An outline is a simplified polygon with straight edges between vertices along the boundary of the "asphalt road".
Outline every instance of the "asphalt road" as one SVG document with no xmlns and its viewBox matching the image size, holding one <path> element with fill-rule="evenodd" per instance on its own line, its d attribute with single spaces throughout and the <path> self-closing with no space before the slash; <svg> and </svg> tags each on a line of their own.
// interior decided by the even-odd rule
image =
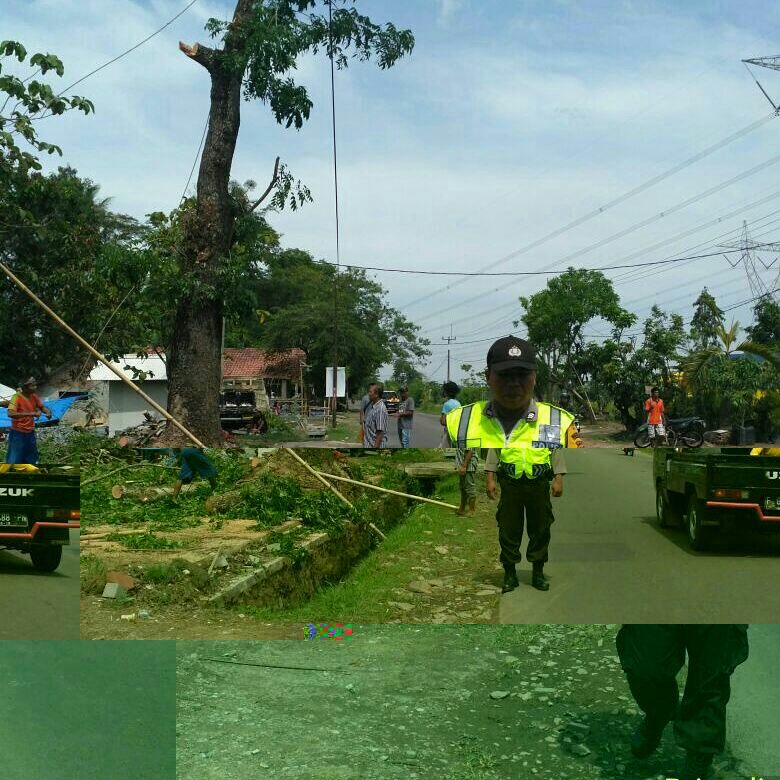
<svg viewBox="0 0 780 780">
<path fill-rule="evenodd" d="M 780 666 L 780 625 L 752 625 L 749 630 L 750 658 L 736 670 L 732 679 L 732 696 L 728 710 L 728 732 L 730 749 L 735 756 L 740 759 L 744 777 L 780 777 L 780 756 L 776 744 L 776 735 L 780 733 L 780 701 L 778 697 L 778 670 Z"/>
<path fill-rule="evenodd" d="M 411 447 L 420 448 L 439 448 L 443 429 L 439 421 L 439 415 L 415 412 L 413 419 L 413 425 L 411 443 Z M 400 447 L 400 442 L 397 431 L 397 417 L 391 415 L 390 422 L 390 447 Z"/>
<path fill-rule="evenodd" d="M 626 458 L 621 451 L 609 449 L 567 450 L 566 459 L 570 473 L 564 479 L 564 497 L 552 500 L 556 516 L 546 569 L 552 589 L 543 593 L 530 587 L 530 565 L 525 561 L 517 567 L 521 586 L 500 599 L 500 623 L 684 623 L 695 622 L 780 623 L 780 590 L 774 586 L 780 572 L 780 535 L 717 540 L 715 549 L 698 553 L 691 550 L 681 529 L 661 529 L 656 520 L 651 458 L 641 453 Z"/>
<path fill-rule="evenodd" d="M 175 642 L 8 641 L 0 643 L 0 668 L 3 672 L 3 693 L 0 708 L 3 733 L 2 776 L 9 780 L 107 780 L 111 778 L 135 778 L 139 780 L 173 780 L 175 776 Z"/>
<path fill-rule="evenodd" d="M 8 550 L 0 550 L 0 639 L 79 639 L 79 597 L 80 593 L 79 546 L 78 529 L 72 529 L 70 538 L 71 544 L 63 549 L 62 563 L 54 573 L 48 574 L 35 571 L 28 555 Z"/>
</svg>

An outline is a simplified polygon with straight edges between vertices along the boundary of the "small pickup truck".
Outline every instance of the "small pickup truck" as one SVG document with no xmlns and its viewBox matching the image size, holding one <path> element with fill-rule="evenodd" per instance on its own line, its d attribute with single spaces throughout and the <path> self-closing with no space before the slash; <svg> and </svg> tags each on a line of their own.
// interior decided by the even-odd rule
<svg viewBox="0 0 780 780">
<path fill-rule="evenodd" d="M 717 451 L 660 448 L 655 450 L 653 475 L 656 491 L 656 515 L 661 526 L 684 525 L 691 547 L 696 550 L 706 549 L 714 534 L 721 530 L 750 528 L 780 533 L 780 458 L 763 455 L 752 455 L 750 448 L 723 448 Z"/>
<path fill-rule="evenodd" d="M 13 549 L 29 554 L 35 569 L 44 572 L 54 572 L 60 564 L 63 546 L 70 545 L 70 529 L 80 527 L 80 479 L 78 466 L 41 466 L 35 467 L 22 467 L 4 466 L 0 475 L 0 548 Z"/>
</svg>

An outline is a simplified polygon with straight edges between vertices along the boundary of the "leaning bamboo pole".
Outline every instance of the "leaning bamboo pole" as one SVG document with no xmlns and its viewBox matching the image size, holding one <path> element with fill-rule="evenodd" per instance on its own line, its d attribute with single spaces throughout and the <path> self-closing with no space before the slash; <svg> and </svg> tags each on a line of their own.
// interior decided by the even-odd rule
<svg viewBox="0 0 780 780">
<path fill-rule="evenodd" d="M 320 472 L 316 472 L 319 476 L 368 488 L 374 490 L 410 499 L 453 509 L 459 509 L 455 505 L 436 500 L 405 493 L 344 477 Z"/>
<path fill-rule="evenodd" d="M 328 488 L 353 510 L 354 508 L 351 502 L 333 485 L 328 482 L 321 473 L 316 471 L 313 467 L 304 460 L 291 448 L 285 448 L 287 452 L 291 455 L 312 474 L 324 485 Z M 373 523 L 369 521 L 368 525 L 382 540 L 387 538 L 380 529 Z"/>
<path fill-rule="evenodd" d="M 284 448 L 287 452 L 322 483 L 322 484 L 328 488 L 348 506 L 352 509 L 354 509 L 353 504 L 334 486 L 325 479 L 309 464 L 290 448 Z"/>
<path fill-rule="evenodd" d="M 65 331 L 79 342 L 85 349 L 102 363 L 135 392 L 139 395 L 154 409 L 183 432 L 197 447 L 205 449 L 205 445 L 181 423 L 142 390 L 119 370 L 110 363 L 107 358 L 95 349 L 69 325 L 63 320 L 20 280 L 13 273 L 5 264 L 0 263 L 0 270 L 21 290 L 56 321 Z"/>
</svg>

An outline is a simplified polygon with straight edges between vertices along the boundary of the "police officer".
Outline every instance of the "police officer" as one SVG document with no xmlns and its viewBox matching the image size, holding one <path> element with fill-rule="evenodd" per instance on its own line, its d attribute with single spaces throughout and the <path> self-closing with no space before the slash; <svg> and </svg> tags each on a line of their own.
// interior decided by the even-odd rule
<svg viewBox="0 0 780 780">
<path fill-rule="evenodd" d="M 574 417 L 564 409 L 534 400 L 537 364 L 533 346 L 524 340 L 510 336 L 497 340 L 490 348 L 487 355 L 486 381 L 491 391 L 492 400 L 458 407 L 447 413 L 446 425 L 452 446 L 462 448 L 502 448 L 502 453 L 508 453 L 517 448 L 523 451 L 511 460 L 509 455 L 502 455 L 502 460 L 526 466 L 549 464 L 549 449 L 571 445 Z"/>
<path fill-rule="evenodd" d="M 725 749 L 726 707 L 730 697 L 730 677 L 736 667 L 747 659 L 749 651 L 746 625 L 728 624 L 682 624 L 678 625 L 624 625 L 617 635 L 617 650 L 633 696 L 645 716 L 632 739 L 631 751 L 638 758 L 648 758 L 659 746 L 665 726 L 673 719 L 676 740 L 686 751 L 686 764 L 679 780 L 705 780 L 709 777 L 713 756 Z M 688 656 L 688 675 L 681 703 L 676 677 L 685 662 L 686 651 Z"/>
</svg>

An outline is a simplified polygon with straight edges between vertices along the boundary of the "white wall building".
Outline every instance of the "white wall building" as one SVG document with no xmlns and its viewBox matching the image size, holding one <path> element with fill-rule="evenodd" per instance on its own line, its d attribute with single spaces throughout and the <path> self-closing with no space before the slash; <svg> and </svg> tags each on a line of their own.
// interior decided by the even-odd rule
<svg viewBox="0 0 780 780">
<path fill-rule="evenodd" d="M 96 383 L 91 392 L 94 398 L 100 402 L 107 414 L 109 435 L 144 422 L 144 412 L 148 412 L 159 418 L 159 414 L 103 364 L 99 363 L 90 373 L 89 381 Z M 154 354 L 146 358 L 139 358 L 134 355 L 126 355 L 120 362 L 112 364 L 162 407 L 166 409 L 168 390 L 166 367 L 162 359 Z M 146 378 L 137 380 L 132 368 L 143 372 Z"/>
</svg>

